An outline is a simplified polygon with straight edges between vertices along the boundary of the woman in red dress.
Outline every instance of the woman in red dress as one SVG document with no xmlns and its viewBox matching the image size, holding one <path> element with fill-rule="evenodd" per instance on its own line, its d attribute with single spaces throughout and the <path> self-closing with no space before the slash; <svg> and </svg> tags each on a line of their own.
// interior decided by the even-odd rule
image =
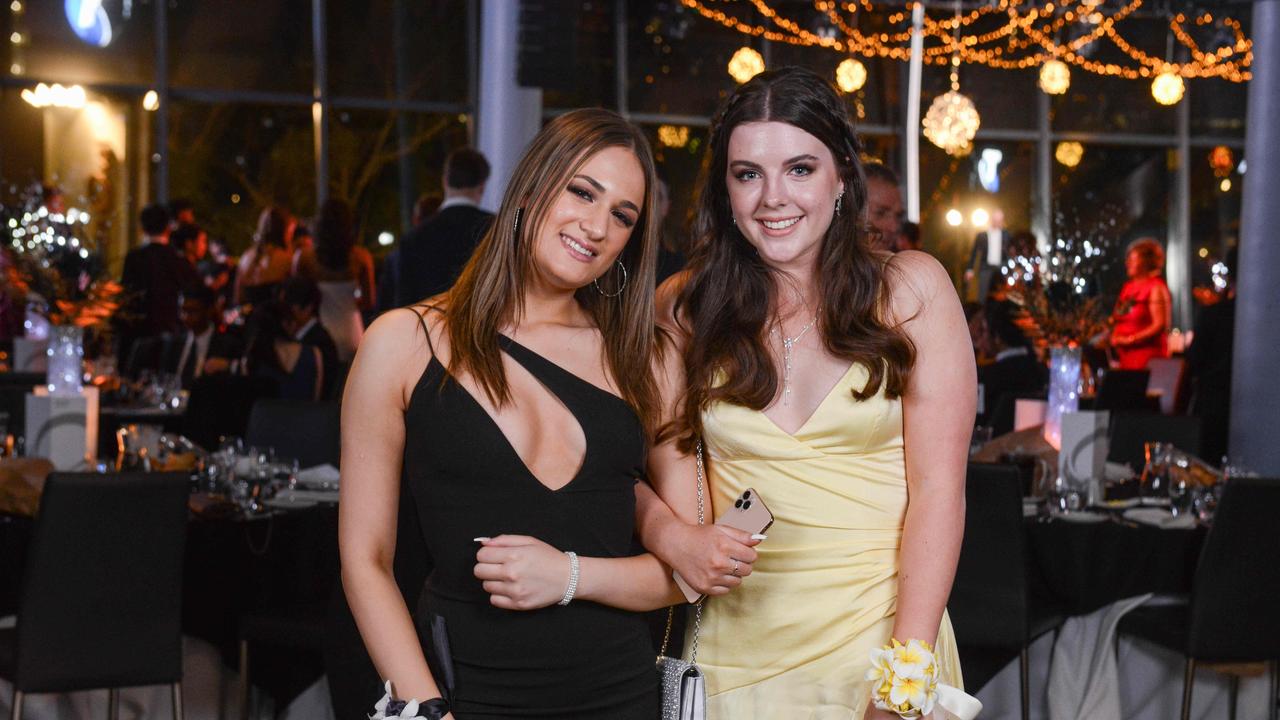
<svg viewBox="0 0 1280 720">
<path fill-rule="evenodd" d="M 1141 238 L 1130 244 L 1126 252 L 1125 266 L 1128 279 L 1122 288 L 1113 315 L 1114 324 L 1109 341 L 1116 359 L 1116 367 L 1123 369 L 1145 369 L 1150 359 L 1168 356 L 1166 338 L 1171 325 L 1171 303 L 1169 290 L 1162 276 L 1165 255 L 1162 246 L 1153 238 Z"/>
</svg>

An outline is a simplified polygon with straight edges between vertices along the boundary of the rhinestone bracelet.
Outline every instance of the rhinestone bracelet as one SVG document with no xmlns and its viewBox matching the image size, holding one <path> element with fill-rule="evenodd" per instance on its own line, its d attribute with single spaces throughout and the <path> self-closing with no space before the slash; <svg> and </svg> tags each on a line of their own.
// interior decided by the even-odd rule
<svg viewBox="0 0 1280 720">
<path fill-rule="evenodd" d="M 558 604 L 562 606 L 568 605 L 571 601 L 576 593 L 579 579 L 579 559 L 576 553 L 571 551 L 564 552 L 568 556 L 570 563 L 570 576 L 568 584 L 561 599 Z"/>
</svg>

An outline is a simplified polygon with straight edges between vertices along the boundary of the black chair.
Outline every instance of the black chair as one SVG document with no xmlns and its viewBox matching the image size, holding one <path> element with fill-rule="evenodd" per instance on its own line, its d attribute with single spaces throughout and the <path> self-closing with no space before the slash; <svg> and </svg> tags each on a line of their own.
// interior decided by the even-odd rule
<svg viewBox="0 0 1280 720">
<path fill-rule="evenodd" d="M 32 387 L 45 384 L 47 376 L 44 372 L 6 372 L 0 374 L 0 386 L 5 386 L 20 387 L 29 392 Z"/>
<path fill-rule="evenodd" d="M 1138 637 L 1186 655 L 1181 718 L 1189 719 L 1195 671 L 1199 662 L 1270 663 L 1269 718 L 1276 720 L 1277 685 L 1280 680 L 1280 614 L 1276 613 L 1280 587 L 1280 564 L 1274 561 L 1280 550 L 1280 526 L 1272 517 L 1280 502 L 1280 479 L 1237 478 L 1228 483 L 1198 561 L 1189 604 L 1138 608 L 1125 615 L 1118 627 L 1119 634 Z M 1239 676 L 1230 676 L 1229 714 L 1234 720 Z"/>
<path fill-rule="evenodd" d="M 266 378 L 218 374 L 201 377 L 193 383 L 182 427 L 182 434 L 200 446 L 209 450 L 217 449 L 220 436 L 241 436 L 245 434 L 252 407 L 259 399 L 275 397 L 279 392 L 276 382 Z"/>
<path fill-rule="evenodd" d="M 1110 461 L 1127 464 L 1136 471 L 1141 471 L 1145 464 L 1144 443 L 1156 441 L 1171 443 L 1181 450 L 1198 455 L 1201 451 L 1201 419 L 1193 416 L 1174 416 L 1155 413 L 1116 413 L 1111 417 L 1108 457 Z"/>
<path fill-rule="evenodd" d="M 249 416 L 245 439 L 247 445 L 274 448 L 278 457 L 298 460 L 301 467 L 310 467 L 324 463 L 338 466 L 340 453 L 340 410 L 337 403 L 273 399 L 264 399 L 255 403 Z"/>
<path fill-rule="evenodd" d="M 240 676 L 239 695 L 241 718 L 247 720 L 251 717 L 250 678 L 250 643 L 260 644 L 313 656 L 317 662 L 321 662 L 325 629 L 325 609 L 324 605 L 308 604 L 281 609 L 251 611 L 241 616 L 239 626 L 239 672 Z"/>
<path fill-rule="evenodd" d="M 118 717 L 118 687 L 170 684 L 175 718 L 182 719 L 181 679 L 182 673 L 181 610 L 183 551 L 186 531 L 188 487 L 184 473 L 131 473 L 115 475 L 54 473 L 47 479 L 34 525 L 20 597 L 16 629 L 0 630 L 0 675 L 14 683 L 13 720 L 21 718 L 24 695 L 108 688 L 110 717 Z"/>
<path fill-rule="evenodd" d="M 1019 656 L 1021 703 L 1021 718 L 1030 718 L 1028 645 L 1044 634 L 1058 629 L 1065 620 L 1061 614 L 1032 602 L 1028 579 L 1028 560 L 1022 512 L 1022 481 L 1015 465 L 972 463 L 967 472 L 965 532 L 954 582 L 948 604 L 948 611 L 963 658 L 965 648 L 995 649 L 1017 649 Z"/>
<path fill-rule="evenodd" d="M 1140 412 L 1144 411 L 1159 412 L 1159 399 L 1147 397 L 1150 374 L 1150 370 L 1108 370 L 1101 381 L 1094 404 L 1094 409 L 1121 412 Z"/>
</svg>

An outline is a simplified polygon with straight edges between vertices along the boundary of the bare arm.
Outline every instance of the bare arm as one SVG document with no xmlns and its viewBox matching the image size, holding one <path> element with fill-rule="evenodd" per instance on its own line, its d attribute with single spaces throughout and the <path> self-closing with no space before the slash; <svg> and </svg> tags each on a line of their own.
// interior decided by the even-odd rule
<svg viewBox="0 0 1280 720">
<path fill-rule="evenodd" d="M 951 589 L 963 535 L 965 504 L 964 489 L 968 447 L 975 415 L 976 395 L 976 368 L 961 305 L 947 274 L 933 258 L 917 251 L 897 254 L 890 262 L 889 276 L 894 288 L 891 312 L 916 346 L 916 360 L 903 401 L 905 458 L 909 498 L 900 550 L 898 599 L 893 635 L 903 641 L 912 638 L 934 643 Z"/>
<path fill-rule="evenodd" d="M 429 670 L 411 616 L 393 577 L 392 564 L 396 543 L 396 526 L 385 519 L 397 517 L 401 463 L 405 434 L 403 414 L 407 403 L 408 369 L 421 370 L 428 348 L 416 318 L 408 312 L 385 314 L 369 328 L 349 375 L 342 405 L 342 471 L 339 534 L 343 585 L 354 617 L 369 654 L 381 677 L 390 680 L 396 696 L 424 700 L 442 696 Z"/>
</svg>

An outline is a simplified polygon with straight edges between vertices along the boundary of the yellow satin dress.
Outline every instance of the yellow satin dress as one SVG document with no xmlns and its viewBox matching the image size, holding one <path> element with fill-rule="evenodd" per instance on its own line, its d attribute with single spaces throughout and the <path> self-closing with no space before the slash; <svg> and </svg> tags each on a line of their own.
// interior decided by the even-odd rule
<svg viewBox="0 0 1280 720">
<path fill-rule="evenodd" d="M 787 434 L 762 412 L 724 403 L 713 404 L 702 416 L 712 507 L 726 509 L 747 488 L 756 490 L 776 517 L 748 580 L 729 595 L 707 599 L 703 611 L 697 661 L 708 678 L 708 720 L 749 720 L 753 718 L 786 718 L 790 720 L 849 720 L 862 718 L 869 701 L 868 652 L 887 643 L 892 635 L 898 584 L 898 556 L 908 499 L 904 460 L 902 401 L 887 399 L 882 392 L 860 403 L 851 396 L 851 388 L 865 386 L 867 372 L 854 363 L 795 435 Z M 949 620 L 944 614 L 935 650 L 942 683 L 962 688 L 960 665 Z"/>
</svg>

